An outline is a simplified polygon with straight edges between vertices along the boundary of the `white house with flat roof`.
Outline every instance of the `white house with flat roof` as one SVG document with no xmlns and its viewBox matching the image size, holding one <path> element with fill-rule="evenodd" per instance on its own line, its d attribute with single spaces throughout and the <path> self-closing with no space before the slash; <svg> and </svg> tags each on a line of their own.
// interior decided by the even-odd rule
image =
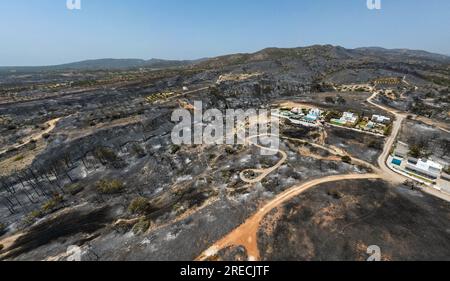
<svg viewBox="0 0 450 281">
<path fill-rule="evenodd" d="M 305 118 L 306 121 L 311 122 L 316 122 L 320 117 L 322 113 L 322 111 L 320 109 L 316 108 L 312 109 L 311 109 L 308 114 Z"/>
<path fill-rule="evenodd" d="M 390 122 L 391 120 L 391 118 L 385 116 L 379 115 L 373 115 L 372 117 L 372 121 L 378 123 L 386 124 Z"/>
<path fill-rule="evenodd" d="M 442 172 L 443 168 L 441 164 L 434 162 L 430 160 L 423 160 L 421 159 L 417 161 L 417 164 L 413 164 L 412 162 L 408 162 L 406 169 L 425 177 L 433 179 L 435 179 L 439 178 Z"/>
<path fill-rule="evenodd" d="M 309 112 L 309 115 L 319 117 L 321 116 L 322 112 L 320 109 L 316 108 L 313 108 L 315 109 L 311 109 Z"/>
</svg>

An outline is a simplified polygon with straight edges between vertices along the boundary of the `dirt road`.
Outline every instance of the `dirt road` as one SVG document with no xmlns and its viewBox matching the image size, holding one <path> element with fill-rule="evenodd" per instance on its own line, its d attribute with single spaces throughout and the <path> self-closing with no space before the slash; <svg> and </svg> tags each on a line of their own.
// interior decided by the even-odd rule
<svg viewBox="0 0 450 281">
<path fill-rule="evenodd" d="M 55 128 L 57 123 L 61 118 L 55 118 L 45 123 L 46 127 L 47 125 L 49 127 L 44 130 L 39 132 L 39 133 L 29 136 L 22 140 L 22 143 L 19 144 L 19 143 L 9 147 L 10 148 L 5 149 L 2 151 L 0 151 L 0 155 L 1 155 L 12 149 L 18 149 L 29 144 L 29 143 L 33 141 L 37 141 L 43 138 L 44 135 L 50 133 Z"/>
<path fill-rule="evenodd" d="M 274 149 L 262 146 L 257 143 L 250 141 L 253 139 L 257 139 L 261 136 L 256 136 L 248 138 L 248 142 L 252 145 L 254 145 L 259 148 L 263 150 L 267 150 L 281 154 L 282 158 L 272 167 L 264 169 L 249 169 L 245 170 L 240 173 L 240 177 L 243 182 L 251 184 L 255 183 L 260 182 L 270 174 L 279 168 L 286 161 L 288 157 L 287 153 L 283 151 L 278 149 Z M 251 173 L 259 174 L 260 175 L 252 179 L 248 179 L 245 174 L 250 172 Z"/>
<path fill-rule="evenodd" d="M 220 250 L 233 246 L 242 246 L 246 249 L 250 261 L 254 261 L 259 260 L 260 256 L 257 241 L 257 235 L 260 224 L 264 217 L 274 209 L 287 202 L 293 198 L 318 185 L 335 181 L 367 179 L 377 179 L 381 176 L 374 174 L 352 174 L 350 175 L 337 175 L 318 179 L 299 185 L 293 187 L 285 191 L 269 202 L 243 224 L 234 230 L 229 234 L 217 242 L 211 247 L 199 256 L 196 260 L 199 261 L 214 257 Z"/>
</svg>

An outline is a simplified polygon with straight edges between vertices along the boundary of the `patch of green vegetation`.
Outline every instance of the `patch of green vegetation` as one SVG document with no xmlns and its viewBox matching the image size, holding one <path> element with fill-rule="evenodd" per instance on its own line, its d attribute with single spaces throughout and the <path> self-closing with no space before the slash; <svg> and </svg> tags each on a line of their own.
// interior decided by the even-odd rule
<svg viewBox="0 0 450 281">
<path fill-rule="evenodd" d="M 95 155 L 98 159 L 103 160 L 109 162 L 114 162 L 119 160 L 117 155 L 112 149 L 103 147 L 98 147 L 94 152 Z"/>
<path fill-rule="evenodd" d="M 4 224 L 0 223 L 0 236 L 4 234 L 6 231 L 6 226 Z"/>
<path fill-rule="evenodd" d="M 316 139 L 320 138 L 322 136 L 318 133 L 313 133 L 312 135 L 311 133 L 311 138 Z"/>
<path fill-rule="evenodd" d="M 336 190 L 331 190 L 327 192 L 327 194 L 335 199 L 337 199 L 337 200 L 342 198 L 342 194 L 338 191 Z"/>
<path fill-rule="evenodd" d="M 392 133 L 393 127 L 391 123 L 390 125 L 386 126 L 384 130 L 384 135 L 387 136 L 391 135 Z"/>
<path fill-rule="evenodd" d="M 333 111 L 331 111 L 327 113 L 325 118 L 326 122 L 330 122 L 332 118 L 333 119 L 338 119 L 342 116 L 341 115 L 339 112 Z"/>
<path fill-rule="evenodd" d="M 168 92 L 164 93 L 156 93 L 145 98 L 148 103 L 152 103 L 163 100 L 163 101 L 168 99 L 176 95 L 176 93 L 172 92 Z"/>
<path fill-rule="evenodd" d="M 350 164 L 352 163 L 352 161 L 351 157 L 347 156 L 344 156 L 340 159 L 342 159 L 342 162 Z"/>
<path fill-rule="evenodd" d="M 151 208 L 151 207 L 150 203 L 148 199 L 143 197 L 139 197 L 134 199 L 133 199 L 128 208 L 129 211 L 133 214 L 138 214 L 142 215 L 147 213 Z"/>
<path fill-rule="evenodd" d="M 41 218 L 45 215 L 44 214 L 41 210 L 35 210 L 28 214 L 26 218 L 25 217 L 25 221 L 29 224 L 30 224 L 35 220 L 39 218 Z"/>
<path fill-rule="evenodd" d="M 135 235 L 141 234 L 146 232 L 149 228 L 151 224 L 149 220 L 144 217 L 143 217 L 133 226 L 132 230 Z"/>
<path fill-rule="evenodd" d="M 121 192 L 125 187 L 123 183 L 119 180 L 101 180 L 96 183 L 96 187 L 98 191 L 99 192 L 103 194 L 113 194 Z"/>
<path fill-rule="evenodd" d="M 25 158 L 24 155 L 20 155 L 16 157 L 16 159 L 15 157 L 13 161 L 16 162 L 23 160 Z"/>
<path fill-rule="evenodd" d="M 40 209 L 36 210 L 33 211 L 26 216 L 25 221 L 30 224 L 37 219 L 42 218 L 46 215 L 50 214 L 53 212 L 60 206 L 64 199 L 62 195 L 56 194 L 54 197 L 42 205 Z"/>
<path fill-rule="evenodd" d="M 79 184 L 72 184 L 68 186 L 67 185 L 66 189 L 71 195 L 75 195 L 79 193 L 84 190 L 84 187 Z"/>
<path fill-rule="evenodd" d="M 414 158 L 418 158 L 422 157 L 422 147 L 421 147 L 418 145 L 413 145 L 410 147 L 409 156 L 410 156 Z"/>
<path fill-rule="evenodd" d="M 48 201 L 43 205 L 41 209 L 43 213 L 47 213 L 52 211 L 57 207 L 60 205 L 63 200 L 63 196 L 58 194 L 59 195 L 55 195 L 52 199 Z"/>
</svg>

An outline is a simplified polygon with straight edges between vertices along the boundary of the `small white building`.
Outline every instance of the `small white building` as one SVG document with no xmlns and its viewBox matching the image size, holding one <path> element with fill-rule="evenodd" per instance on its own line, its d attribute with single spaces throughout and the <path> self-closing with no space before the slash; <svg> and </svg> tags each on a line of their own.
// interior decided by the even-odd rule
<svg viewBox="0 0 450 281">
<path fill-rule="evenodd" d="M 296 107 L 292 109 L 291 112 L 295 114 L 297 114 L 302 113 L 302 112 L 301 108 L 298 108 Z"/>
<path fill-rule="evenodd" d="M 420 175 L 424 176 L 428 178 L 435 179 L 439 178 L 442 172 L 443 168 L 443 166 L 437 163 L 430 160 L 418 160 L 417 164 L 409 163 L 406 165 L 407 170 L 410 170 Z"/>
<path fill-rule="evenodd" d="M 367 129 L 374 129 L 375 127 L 375 123 L 371 121 L 369 121 L 366 126 Z"/>
<path fill-rule="evenodd" d="M 310 117 L 311 116 L 320 117 L 322 113 L 323 112 L 319 109 L 317 108 L 313 108 L 315 109 L 311 109 L 309 112 Z"/>
<path fill-rule="evenodd" d="M 186 86 L 184 86 L 183 89 L 183 91 L 189 91 L 189 88 Z"/>
<path fill-rule="evenodd" d="M 391 120 L 390 118 L 385 116 L 379 115 L 373 115 L 372 117 L 372 121 L 378 123 L 386 124 L 390 122 Z"/>
<path fill-rule="evenodd" d="M 358 116 L 356 114 L 349 112 L 344 112 L 342 117 L 341 120 L 348 124 L 350 124 L 352 125 L 356 123 L 358 119 Z"/>
<path fill-rule="evenodd" d="M 323 112 L 319 109 L 315 108 L 313 109 L 311 109 L 308 114 L 305 118 L 306 121 L 309 122 L 317 122 L 320 117 L 322 113 Z"/>
</svg>

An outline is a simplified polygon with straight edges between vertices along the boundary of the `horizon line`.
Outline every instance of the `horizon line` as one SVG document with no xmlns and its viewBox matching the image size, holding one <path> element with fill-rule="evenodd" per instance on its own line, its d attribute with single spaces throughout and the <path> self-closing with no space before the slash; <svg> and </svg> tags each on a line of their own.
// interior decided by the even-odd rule
<svg viewBox="0 0 450 281">
<path fill-rule="evenodd" d="M 74 60 L 55 64 L 26 65 L 0 65 L 0 68 L 29 68 L 50 67 L 54 67 L 83 62 L 95 61 L 104 60 L 140 60 L 146 62 L 151 60 L 174 61 L 196 61 L 209 59 L 221 57 L 230 55 L 245 54 L 253 54 L 268 49 L 286 49 L 307 48 L 317 46 L 328 46 L 339 47 L 350 50 L 354 50 L 364 48 L 378 48 L 386 50 L 398 50 L 419 51 L 426 52 L 432 54 L 445 56 L 450 57 L 450 53 L 446 54 L 422 49 L 398 48 L 389 48 L 378 46 L 363 46 L 351 48 L 345 47 L 340 45 L 326 44 L 311 44 L 313 45 L 308 45 L 292 47 L 274 47 L 274 46 L 262 48 L 255 51 L 245 52 L 239 52 L 220 54 L 212 56 L 206 56 L 199 58 L 188 59 L 184 58 L 180 59 L 169 58 L 171 59 L 153 57 L 148 59 L 143 58 L 129 57 L 108 57 L 90 58 Z"/>
</svg>

